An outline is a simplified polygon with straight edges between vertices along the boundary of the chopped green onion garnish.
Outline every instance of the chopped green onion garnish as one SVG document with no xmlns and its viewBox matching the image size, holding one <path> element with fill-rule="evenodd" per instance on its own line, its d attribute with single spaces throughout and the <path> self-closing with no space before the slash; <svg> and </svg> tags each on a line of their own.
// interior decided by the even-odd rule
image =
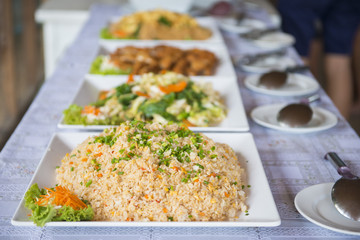
<svg viewBox="0 0 360 240">
<path fill-rule="evenodd" d="M 90 180 L 84 185 L 87 187 L 88 187 L 92 184 L 92 180 Z"/>
</svg>

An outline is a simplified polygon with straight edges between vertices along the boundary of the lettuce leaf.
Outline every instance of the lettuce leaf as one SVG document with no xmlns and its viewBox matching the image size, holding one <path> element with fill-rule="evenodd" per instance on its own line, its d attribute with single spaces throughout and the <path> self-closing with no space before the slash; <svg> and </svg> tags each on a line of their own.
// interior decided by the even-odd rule
<svg viewBox="0 0 360 240">
<path fill-rule="evenodd" d="M 36 199 L 40 197 L 40 195 L 45 194 L 45 193 L 41 191 L 36 183 L 29 188 L 24 197 L 25 203 L 25 207 L 26 207 L 32 210 L 36 208 L 38 205 L 35 204 L 36 200 Z"/>
<path fill-rule="evenodd" d="M 32 210 L 32 214 L 29 219 L 33 221 L 38 226 L 42 227 L 48 222 L 52 221 L 53 218 L 56 214 L 56 210 L 52 205 L 42 206 L 37 205 L 37 207 L 36 208 Z"/>
<path fill-rule="evenodd" d="M 75 104 L 71 104 L 68 108 L 63 111 L 64 117 L 64 122 L 65 124 L 76 125 L 80 124 L 81 125 L 86 125 L 87 121 L 86 122 L 87 118 L 86 116 L 81 116 L 81 112 L 83 108 L 84 107 L 79 106 Z"/>
<path fill-rule="evenodd" d="M 75 210 L 69 206 L 63 206 L 59 208 L 55 208 L 53 205 L 49 204 L 46 206 L 40 206 L 36 204 L 37 199 L 42 195 L 46 194 L 46 189 L 40 189 L 36 183 L 29 188 L 24 197 L 25 201 L 25 207 L 29 208 L 32 212 L 32 213 L 29 219 L 33 221 L 38 226 L 43 227 L 47 222 L 54 221 L 79 221 L 92 220 L 94 216 L 94 211 L 90 205 L 86 208 L 78 210 Z"/>
<path fill-rule="evenodd" d="M 100 34 L 100 38 L 105 39 L 116 39 L 116 37 L 113 37 L 109 31 L 108 28 L 103 28 L 102 30 L 101 28 Z"/>
<path fill-rule="evenodd" d="M 94 216 L 94 212 L 91 206 L 89 206 L 86 208 L 78 210 L 74 210 L 72 207 L 68 206 L 64 206 L 56 210 L 58 211 L 57 212 L 56 215 L 52 220 L 53 221 L 83 221 L 92 220 Z"/>
<path fill-rule="evenodd" d="M 103 56 L 97 56 L 93 62 L 90 69 L 90 74 L 107 75 L 127 75 L 131 73 L 131 69 L 111 69 L 101 70 L 101 66 L 103 61 Z"/>
</svg>

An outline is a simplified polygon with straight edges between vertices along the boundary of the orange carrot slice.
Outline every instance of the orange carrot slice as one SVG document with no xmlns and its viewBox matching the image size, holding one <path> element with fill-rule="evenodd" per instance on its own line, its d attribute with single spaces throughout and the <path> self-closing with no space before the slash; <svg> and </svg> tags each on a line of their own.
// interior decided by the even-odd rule
<svg viewBox="0 0 360 240">
<path fill-rule="evenodd" d="M 128 77 L 127 84 L 134 82 L 134 79 L 133 74 L 130 74 Z"/>
<path fill-rule="evenodd" d="M 101 111 L 97 108 L 93 106 L 89 105 L 85 106 L 84 106 L 83 110 L 80 112 L 83 114 L 91 114 L 98 115 L 100 112 Z"/>
<path fill-rule="evenodd" d="M 180 82 L 173 84 L 172 84 L 165 86 L 159 86 L 160 90 L 165 93 L 168 94 L 172 92 L 180 92 L 186 88 L 187 84 L 187 82 L 185 81 L 180 81 Z"/>
<path fill-rule="evenodd" d="M 44 188 L 48 191 L 48 195 L 41 195 L 39 199 L 36 203 L 37 204 L 41 206 L 47 205 L 51 199 L 52 203 L 59 206 L 69 206 L 76 210 L 82 209 L 87 207 L 87 205 L 82 201 L 74 194 L 69 190 L 65 187 L 59 186 L 55 186 L 55 191 L 51 189 L 47 188 Z"/>
</svg>

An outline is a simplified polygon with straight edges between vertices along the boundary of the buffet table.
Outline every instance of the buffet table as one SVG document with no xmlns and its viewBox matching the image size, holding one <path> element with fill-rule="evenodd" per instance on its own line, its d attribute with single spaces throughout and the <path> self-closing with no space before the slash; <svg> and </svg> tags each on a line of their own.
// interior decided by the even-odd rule
<svg viewBox="0 0 360 240">
<path fill-rule="evenodd" d="M 315 104 L 332 112 L 338 117 L 338 124 L 333 128 L 322 132 L 303 134 L 291 134 L 265 128 L 254 123 L 249 116 L 250 111 L 257 106 L 273 103 L 291 103 L 300 98 L 274 97 L 255 93 L 245 88 L 243 81 L 246 74 L 238 70 L 238 81 L 242 98 L 248 118 L 250 130 L 254 137 L 277 208 L 281 218 L 281 225 L 276 227 L 195 227 L 191 228 L 139 227 L 22 227 L 12 226 L 10 221 L 18 205 L 24 194 L 40 160 L 46 151 L 48 144 L 54 132 L 64 131 L 57 128 L 57 124 L 62 116 L 62 110 L 69 106 L 97 52 L 99 31 L 107 22 L 109 17 L 123 14 L 122 8 L 106 5 L 93 5 L 89 19 L 75 41 L 60 61 L 53 75 L 45 82 L 22 120 L 0 154 L 0 239 L 7 239 L 167 239 L 287 239 L 291 238 L 304 239 L 356 239 L 356 236 L 348 235 L 325 229 L 310 222 L 301 216 L 297 211 L 294 205 L 294 197 L 298 192 L 307 187 L 321 183 L 335 182 L 339 177 L 334 168 L 324 160 L 324 155 L 330 151 L 337 152 L 355 173 L 360 173 L 360 144 L 359 137 L 339 113 L 331 101 L 321 88 L 319 92 L 322 100 Z M 237 35 L 229 33 L 222 33 L 230 53 L 234 56 L 244 54 L 254 53 L 259 50 L 240 39 Z M 268 16 L 259 9 L 253 9 L 253 15 L 266 20 Z M 287 53 L 299 62 L 299 58 L 294 50 L 290 49 Z"/>
</svg>

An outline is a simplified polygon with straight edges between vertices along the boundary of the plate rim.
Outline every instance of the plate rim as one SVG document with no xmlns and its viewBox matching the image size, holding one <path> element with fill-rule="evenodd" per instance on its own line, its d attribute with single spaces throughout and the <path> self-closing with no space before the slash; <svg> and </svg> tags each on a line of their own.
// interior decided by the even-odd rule
<svg viewBox="0 0 360 240">
<path fill-rule="evenodd" d="M 258 19 L 250 18 L 244 18 L 244 20 L 255 22 L 255 23 L 260 25 L 261 23 L 261 27 L 253 28 L 249 28 L 245 29 L 245 27 L 238 28 L 238 26 L 231 24 L 227 24 L 223 21 L 230 17 L 226 17 L 222 18 L 221 17 L 219 18 L 215 18 L 218 23 L 219 23 L 219 27 L 224 30 L 231 33 L 243 34 L 248 33 L 254 29 L 261 30 L 266 29 L 266 23 Z M 242 30 L 243 29 L 245 30 Z"/>
<path fill-rule="evenodd" d="M 279 42 L 274 43 L 276 42 L 271 43 L 270 42 L 268 46 L 265 46 L 266 42 L 267 41 L 263 41 L 260 39 L 249 40 L 252 44 L 262 49 L 271 50 L 279 49 L 284 48 L 291 46 L 296 42 L 295 38 L 291 35 L 287 33 L 283 32 L 276 32 L 274 33 L 269 33 L 272 34 L 279 34 L 288 38 L 288 42 L 279 44 Z"/>
<path fill-rule="evenodd" d="M 252 222 L 240 221 L 228 221 L 206 222 L 142 222 L 100 221 L 65 222 L 51 222 L 46 224 L 45 226 L 67 227 L 71 226 L 88 227 L 111 227 L 115 226 L 132 227 L 273 227 L 281 225 L 281 219 L 272 193 L 267 178 L 261 159 L 252 134 L 247 132 L 242 133 L 231 133 L 231 135 L 240 137 L 246 139 L 249 144 L 249 148 L 253 148 L 255 151 L 251 153 L 254 160 L 253 164 L 257 166 L 257 173 L 262 177 L 262 192 L 266 193 L 267 197 L 269 197 L 268 201 L 275 215 L 271 217 L 271 220 L 265 221 L 261 219 L 250 221 Z M 100 133 L 86 131 L 88 132 L 57 132 L 53 134 L 41 159 L 21 199 L 11 219 L 11 224 L 15 226 L 36 226 L 33 222 L 29 220 L 25 221 L 17 219 L 18 213 L 19 215 L 24 203 L 24 197 L 25 193 L 34 182 L 36 178 L 40 173 L 40 168 L 44 162 L 49 157 L 50 153 L 49 149 L 53 145 L 55 140 L 73 136 L 75 135 L 83 139 L 89 136 Z M 213 135 L 226 136 L 230 133 L 204 133 L 206 135 L 208 134 Z M 61 159 L 56 160 L 61 162 Z M 247 148 L 245 151 L 249 151 Z"/>
</svg>

